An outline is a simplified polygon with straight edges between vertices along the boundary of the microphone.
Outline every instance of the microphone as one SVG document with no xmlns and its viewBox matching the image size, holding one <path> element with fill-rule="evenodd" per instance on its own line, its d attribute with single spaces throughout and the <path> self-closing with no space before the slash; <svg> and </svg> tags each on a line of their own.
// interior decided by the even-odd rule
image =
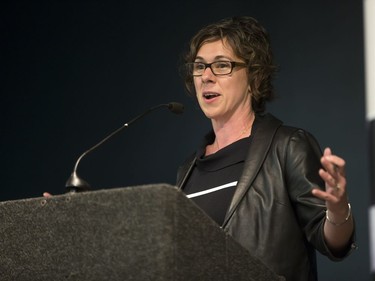
<svg viewBox="0 0 375 281">
<path fill-rule="evenodd" d="M 123 125 L 119 128 L 110 134 L 98 143 L 86 151 L 82 154 L 80 156 L 76 162 L 72 173 L 65 185 L 68 192 L 77 192 L 86 191 L 90 189 L 90 185 L 84 180 L 79 177 L 77 173 L 77 170 L 79 163 L 83 157 L 97 148 L 124 129 L 128 127 L 133 123 L 138 120 L 150 113 L 160 108 L 166 107 L 173 113 L 178 114 L 182 114 L 184 110 L 184 106 L 180 103 L 175 102 L 171 102 L 167 104 L 160 104 L 156 106 L 150 108 L 144 112 Z"/>
</svg>

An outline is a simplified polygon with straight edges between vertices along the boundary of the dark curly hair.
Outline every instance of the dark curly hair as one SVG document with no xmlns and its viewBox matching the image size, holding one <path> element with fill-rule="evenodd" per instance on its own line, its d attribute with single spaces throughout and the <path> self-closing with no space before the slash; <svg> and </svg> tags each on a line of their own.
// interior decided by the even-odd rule
<svg viewBox="0 0 375 281">
<path fill-rule="evenodd" d="M 276 68 L 273 62 L 273 57 L 267 31 L 259 24 L 257 20 L 251 17 L 244 16 L 238 17 L 226 18 L 203 28 L 191 39 L 189 49 L 184 57 L 184 64 L 195 61 L 197 53 L 204 43 L 220 40 L 226 40 L 233 50 L 235 55 L 243 60 L 247 64 L 248 72 L 248 78 L 252 93 L 252 107 L 255 112 L 259 113 L 265 111 L 265 105 L 267 101 L 271 101 L 274 97 L 272 81 Z M 186 89 L 189 95 L 196 96 L 194 85 L 193 76 L 186 70 L 184 76 Z"/>
</svg>

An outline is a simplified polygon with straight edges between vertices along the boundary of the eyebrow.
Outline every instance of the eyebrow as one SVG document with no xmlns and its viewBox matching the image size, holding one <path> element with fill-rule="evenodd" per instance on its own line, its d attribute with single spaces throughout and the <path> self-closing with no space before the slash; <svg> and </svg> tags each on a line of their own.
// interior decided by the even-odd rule
<svg viewBox="0 0 375 281">
<path fill-rule="evenodd" d="M 232 59 L 228 57 L 223 55 L 218 55 L 220 56 L 216 56 L 214 59 L 214 61 L 223 60 L 221 59 L 230 60 Z M 202 57 L 198 56 L 194 59 L 197 60 L 204 61 L 206 60 Z"/>
</svg>

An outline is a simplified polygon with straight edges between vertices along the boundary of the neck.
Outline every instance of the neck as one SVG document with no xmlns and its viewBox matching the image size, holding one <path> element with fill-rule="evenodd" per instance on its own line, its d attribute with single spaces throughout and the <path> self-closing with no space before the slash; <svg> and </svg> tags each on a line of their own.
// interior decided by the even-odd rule
<svg viewBox="0 0 375 281">
<path fill-rule="evenodd" d="M 251 136 L 252 126 L 255 119 L 255 115 L 253 111 L 252 111 L 242 117 L 232 122 L 218 123 L 213 121 L 213 127 L 215 134 L 215 140 L 213 144 L 207 146 L 206 151 L 206 155 L 212 154 L 225 147 L 243 138 Z"/>
</svg>

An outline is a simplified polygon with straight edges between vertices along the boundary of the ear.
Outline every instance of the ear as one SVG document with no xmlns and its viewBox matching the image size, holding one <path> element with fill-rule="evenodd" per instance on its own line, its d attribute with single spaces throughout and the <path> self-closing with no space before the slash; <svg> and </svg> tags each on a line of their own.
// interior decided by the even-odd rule
<svg viewBox="0 0 375 281">
<path fill-rule="evenodd" d="M 249 85 L 248 83 L 248 92 L 250 95 L 251 97 L 252 92 L 250 83 Z"/>
</svg>

